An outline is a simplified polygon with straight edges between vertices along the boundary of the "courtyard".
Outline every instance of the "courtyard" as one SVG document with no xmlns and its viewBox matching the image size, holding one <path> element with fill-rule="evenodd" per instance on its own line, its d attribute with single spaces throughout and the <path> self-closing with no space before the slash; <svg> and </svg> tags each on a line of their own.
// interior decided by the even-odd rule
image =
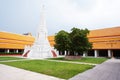
<svg viewBox="0 0 120 80">
<path fill-rule="evenodd" d="M 94 58 L 84 58 L 80 60 L 83 62 L 83 63 L 76 63 L 75 62 L 74 60 L 70 62 L 61 62 L 58 60 L 58 62 L 55 61 L 57 60 L 54 61 L 53 58 L 49 59 L 43 59 L 45 60 L 37 59 L 28 59 L 16 57 L 0 57 L 1 58 L 0 60 L 0 64 L 2 64 L 15 67 L 18 68 L 19 68 L 30 71 L 40 73 L 47 75 L 53 76 L 59 78 L 63 79 L 67 79 L 71 78 L 76 75 L 85 71 L 91 69 L 97 65 L 98 65 L 98 62 L 96 63 L 95 60 L 92 59 Z M 102 60 L 102 58 L 98 58 L 99 61 L 102 61 L 99 63 L 106 61 L 107 59 Z M 91 64 L 82 64 L 85 63 L 89 63 Z M 89 60 L 93 61 L 91 63 L 89 61 Z M 56 59 L 60 59 L 61 58 L 54 58 Z M 92 64 L 95 63 L 97 64 L 96 65 Z M 64 61 L 66 60 L 61 60 Z M 53 61 L 51 61 L 52 59 Z"/>
</svg>

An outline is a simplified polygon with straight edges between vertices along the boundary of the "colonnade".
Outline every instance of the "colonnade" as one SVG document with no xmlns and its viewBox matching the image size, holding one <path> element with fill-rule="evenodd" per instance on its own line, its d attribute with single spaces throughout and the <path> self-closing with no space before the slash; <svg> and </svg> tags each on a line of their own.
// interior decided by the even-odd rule
<svg viewBox="0 0 120 80">
<path fill-rule="evenodd" d="M 0 49 L 0 53 L 20 53 L 24 51 L 21 49 Z"/>
<path fill-rule="evenodd" d="M 94 50 L 94 54 L 93 52 L 94 57 L 100 57 L 99 54 L 100 54 L 99 51 L 101 50 Z M 107 50 L 107 54 L 108 56 L 106 57 L 113 57 L 113 53 L 112 50 Z M 88 55 L 88 53 L 83 53 L 83 57 L 89 56 Z"/>
<path fill-rule="evenodd" d="M 92 54 L 91 52 L 90 54 L 94 57 L 96 58 L 97 57 L 101 57 L 101 53 L 102 52 L 99 52 L 103 50 L 93 50 Z M 109 58 L 113 57 L 113 51 L 109 49 L 104 51 L 106 51 L 106 53 L 102 53 L 103 54 L 107 55 L 104 57 L 111 57 Z M 89 51 L 87 52 L 83 52 L 82 56 L 85 57 L 90 56 L 88 55 Z M 61 53 L 58 55 L 66 55 L 66 51 L 65 50 L 64 54 Z"/>
</svg>

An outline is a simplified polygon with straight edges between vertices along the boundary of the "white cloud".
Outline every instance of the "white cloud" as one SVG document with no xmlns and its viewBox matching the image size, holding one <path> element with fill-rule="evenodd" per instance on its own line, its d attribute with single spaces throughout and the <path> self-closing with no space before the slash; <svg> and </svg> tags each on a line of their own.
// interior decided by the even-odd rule
<svg viewBox="0 0 120 80">
<path fill-rule="evenodd" d="M 1 2 L 0 0 L 0 8 L 1 10 L 0 15 L 0 26 L 2 26 L 1 30 L 2 29 L 3 29 L 7 31 L 18 32 L 20 33 L 29 32 L 29 31 L 33 33 L 34 35 L 36 29 L 39 25 L 39 23 L 40 17 L 39 19 L 40 13 L 40 7 L 43 1 L 46 7 L 46 13 L 48 32 L 49 34 L 53 34 L 57 32 L 62 29 L 69 31 L 72 27 L 84 28 L 93 29 L 109 27 L 120 26 L 120 9 L 119 11 L 120 5 L 120 0 L 42 0 L 44 1 L 38 0 L 20 0 L 19 2 L 15 0 L 12 0 L 12 2 L 8 0 L 6 1 L 2 0 Z M 6 5 L 7 3 L 7 7 Z"/>
<path fill-rule="evenodd" d="M 118 0 L 91 0 L 92 3 L 89 4 L 89 3 L 83 4 L 87 7 L 88 6 L 87 10 L 85 7 L 86 10 L 81 10 L 79 7 L 82 7 L 78 4 L 83 1 L 81 0 L 56 0 L 55 3 L 57 3 L 53 5 L 57 10 L 57 12 L 56 13 L 60 15 L 57 16 L 57 20 L 58 18 L 60 22 L 68 24 L 76 24 L 85 25 L 87 28 L 92 29 L 107 27 L 116 26 L 116 25 L 120 25 L 120 24 L 119 20 L 120 21 L 119 17 L 120 19 L 119 13 L 120 15 L 119 7 L 120 9 L 120 1 Z M 65 26 L 63 26 L 63 29 L 65 29 Z M 90 2 L 90 0 L 86 0 L 88 1 Z M 82 8 L 84 9 L 84 7 Z"/>
</svg>

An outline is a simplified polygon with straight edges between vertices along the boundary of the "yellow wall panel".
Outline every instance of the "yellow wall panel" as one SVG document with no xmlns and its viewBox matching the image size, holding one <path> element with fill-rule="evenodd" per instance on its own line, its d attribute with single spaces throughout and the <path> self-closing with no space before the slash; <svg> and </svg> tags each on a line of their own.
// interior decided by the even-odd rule
<svg viewBox="0 0 120 80">
<path fill-rule="evenodd" d="M 11 43 L 7 44 L 9 43 L 3 43 L 5 44 L 0 44 L 0 48 L 6 49 L 4 48 L 9 49 L 24 49 L 24 45 L 18 44 L 20 45 L 16 44 L 9 44 Z"/>
<path fill-rule="evenodd" d="M 14 40 L 4 39 L 0 39 L 0 43 L 7 43 L 20 44 L 25 44 L 23 45 L 27 44 L 31 44 L 32 46 L 33 42 L 31 41 L 26 41 Z"/>
<path fill-rule="evenodd" d="M 4 38 L 7 39 L 5 38 L 10 39 L 15 40 L 13 39 L 18 40 L 31 41 L 34 41 L 34 37 L 30 36 L 28 36 L 16 34 L 5 32 L 0 32 L 0 38 Z"/>
</svg>

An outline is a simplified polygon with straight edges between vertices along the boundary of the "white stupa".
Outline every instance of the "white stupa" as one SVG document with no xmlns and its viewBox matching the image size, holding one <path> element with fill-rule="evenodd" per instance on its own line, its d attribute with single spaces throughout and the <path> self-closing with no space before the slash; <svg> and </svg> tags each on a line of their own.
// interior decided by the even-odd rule
<svg viewBox="0 0 120 80">
<path fill-rule="evenodd" d="M 40 18 L 41 18 L 39 27 L 37 31 L 37 35 L 35 41 L 33 45 L 30 49 L 29 53 L 27 54 L 27 58 L 40 59 L 44 58 L 48 58 L 53 57 L 53 53 L 50 51 L 52 50 L 50 44 L 48 40 L 47 35 L 48 31 L 47 33 L 46 23 L 44 11 L 44 6 L 42 6 L 42 8 Z"/>
</svg>

